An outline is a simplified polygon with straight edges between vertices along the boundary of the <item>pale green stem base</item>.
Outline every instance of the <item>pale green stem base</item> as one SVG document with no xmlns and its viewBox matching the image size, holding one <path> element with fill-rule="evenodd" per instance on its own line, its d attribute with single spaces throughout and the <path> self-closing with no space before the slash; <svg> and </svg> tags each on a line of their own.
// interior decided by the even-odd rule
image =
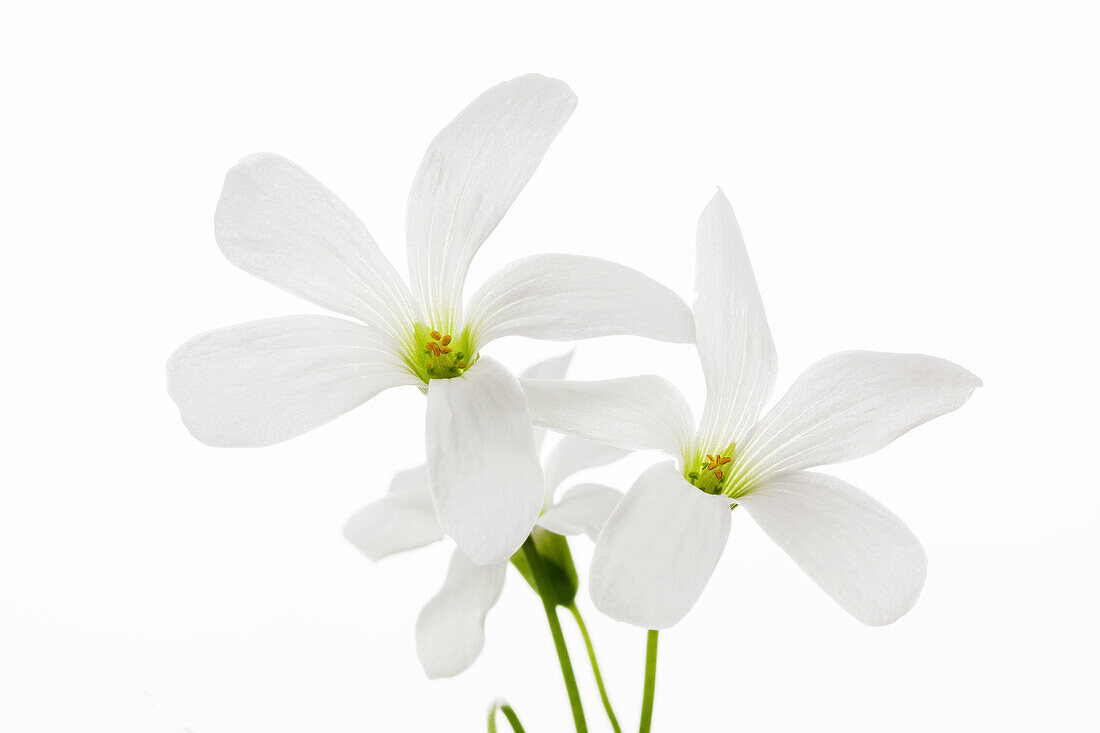
<svg viewBox="0 0 1100 733">
<path fill-rule="evenodd" d="M 488 733 L 497 733 L 496 714 L 498 711 L 502 713 L 507 721 L 510 725 L 514 733 L 526 733 L 516 714 L 509 704 L 502 700 L 498 700 L 490 707 L 488 719 Z"/>
</svg>

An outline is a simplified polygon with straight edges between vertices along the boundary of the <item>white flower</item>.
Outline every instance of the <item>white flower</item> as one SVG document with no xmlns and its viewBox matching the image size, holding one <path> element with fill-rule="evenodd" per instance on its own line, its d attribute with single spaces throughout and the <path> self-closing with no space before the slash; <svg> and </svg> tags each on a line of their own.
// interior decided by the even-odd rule
<svg viewBox="0 0 1100 733">
<path fill-rule="evenodd" d="M 637 271 L 591 257 L 541 254 L 516 261 L 489 279 L 462 308 L 463 287 L 470 261 L 524 186 L 575 106 L 576 97 L 565 83 L 533 74 L 500 84 L 481 95 L 434 138 L 415 177 L 409 198 L 407 225 L 411 291 L 377 247 L 363 224 L 337 197 L 293 163 L 271 154 L 249 156 L 228 172 L 216 213 L 215 236 L 226 258 L 243 269 L 305 299 L 361 321 L 301 315 L 252 322 L 203 334 L 182 345 L 168 361 L 168 388 L 189 430 L 201 441 L 216 446 L 261 446 L 280 442 L 321 425 L 391 387 L 413 385 L 427 392 L 426 448 L 430 491 L 442 527 L 476 564 L 494 563 L 508 558 L 525 540 L 541 507 L 543 480 L 522 390 L 512 373 L 478 351 L 492 340 L 509 334 L 557 340 L 630 333 L 667 341 L 690 342 L 694 336 L 690 309 L 672 292 Z"/>
<path fill-rule="evenodd" d="M 475 661 L 484 646 L 484 622 L 488 611 L 497 603 L 509 561 L 480 565 L 471 562 L 461 549 L 455 549 L 443 588 L 429 601 L 420 614 L 416 626 L 417 654 L 426 673 L 431 679 L 459 674 Z M 569 488 L 555 503 L 554 492 L 567 478 L 585 469 L 608 464 L 625 456 L 629 451 L 565 436 L 550 451 L 544 463 L 546 480 L 543 509 L 535 524 L 558 535 L 586 534 L 594 541 L 612 509 L 622 498 L 621 492 L 600 484 L 586 483 Z M 375 562 L 389 555 L 425 546 L 441 539 L 444 533 L 436 517 L 429 492 L 426 467 L 422 465 L 396 474 L 388 495 L 357 512 L 344 527 L 345 537 Z M 520 376 L 547 379 L 562 379 L 571 354 L 537 364 Z M 535 440 L 541 445 L 544 434 L 540 429 Z"/>
<path fill-rule="evenodd" d="M 602 530 L 592 561 L 590 591 L 595 606 L 613 618 L 648 628 L 666 628 L 678 622 L 693 606 L 710 577 L 729 536 L 731 504 L 739 505 L 843 608 L 865 624 L 880 625 L 894 622 L 914 605 L 926 575 L 926 558 L 921 544 L 901 520 L 862 491 L 837 478 L 803 469 L 848 460 L 876 451 L 909 430 L 964 404 L 981 380 L 957 365 L 931 356 L 854 351 L 833 354 L 807 369 L 763 417 L 759 416 L 773 389 L 777 365 L 774 346 L 754 277 L 732 208 L 720 190 L 700 217 L 697 239 L 695 320 L 696 341 L 707 384 L 707 402 L 697 431 L 683 396 L 668 382 L 652 375 L 599 382 L 523 381 L 535 424 L 628 449 L 662 449 L 679 459 L 653 466 L 639 477 Z"/>
</svg>

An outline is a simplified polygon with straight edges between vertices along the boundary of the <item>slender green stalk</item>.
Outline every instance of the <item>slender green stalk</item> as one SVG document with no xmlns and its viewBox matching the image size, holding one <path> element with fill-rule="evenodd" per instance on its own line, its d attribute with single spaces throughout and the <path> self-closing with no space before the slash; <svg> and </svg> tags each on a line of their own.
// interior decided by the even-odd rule
<svg viewBox="0 0 1100 733">
<path fill-rule="evenodd" d="M 616 733 L 621 733 L 621 728 L 614 713 L 612 706 L 606 691 L 591 639 L 581 615 L 575 604 L 569 604 L 568 608 L 574 617 L 584 641 L 601 699 L 611 725 Z"/>
<path fill-rule="evenodd" d="M 548 587 L 545 569 L 533 539 L 529 536 L 521 548 L 534 576 L 552 634 L 568 695 L 577 733 L 587 733 L 587 727 L 578 688 L 559 620 L 557 614 L 555 605 L 546 597 L 545 591 Z"/>
<path fill-rule="evenodd" d="M 503 714 L 510 725 L 514 733 L 526 733 L 516 714 L 509 704 L 503 700 L 498 700 L 490 707 L 488 721 L 488 733 L 497 733 L 496 714 L 499 710 Z"/>
<path fill-rule="evenodd" d="M 649 733 L 651 724 L 656 675 L 658 630 L 649 630 L 647 634 L 647 645 L 644 689 L 639 733 Z"/>
</svg>

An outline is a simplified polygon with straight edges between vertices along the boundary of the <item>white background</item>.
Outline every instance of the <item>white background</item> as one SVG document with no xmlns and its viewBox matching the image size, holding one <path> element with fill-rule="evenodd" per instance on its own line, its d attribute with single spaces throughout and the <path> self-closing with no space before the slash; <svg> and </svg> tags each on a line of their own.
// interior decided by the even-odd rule
<svg viewBox="0 0 1100 733">
<path fill-rule="evenodd" d="M 177 344 L 203 329 L 313 308 L 229 266 L 214 243 L 211 219 L 225 169 L 251 151 L 278 151 L 305 167 L 345 199 L 403 271 L 404 196 L 427 142 L 465 104 L 491 84 L 533 70 L 568 80 L 580 97 L 578 109 L 527 189 L 474 263 L 472 283 L 519 255 L 551 251 L 595 254 L 635 266 L 691 298 L 695 220 L 717 184 L 733 199 L 753 259 L 781 359 L 780 390 L 816 358 L 848 348 L 927 352 L 962 363 L 986 381 L 969 404 L 869 458 L 831 469 L 885 501 L 923 538 L 931 563 L 927 585 L 917 608 L 890 628 L 867 629 L 838 609 L 740 512 L 725 557 L 704 597 L 685 621 L 662 637 L 655 731 L 1097 730 L 1098 550 L 1096 294 L 1100 168 L 1097 24 L 1086 3 L 759 3 L 606 8 L 552 4 L 227 5 L 7 4 L 0 22 L 0 432 L 0 729 L 8 731 L 175 731 L 149 709 L 200 733 L 484 730 L 484 710 L 496 695 L 510 699 L 532 733 L 570 730 L 568 709 L 537 598 L 513 575 L 489 621 L 486 653 L 465 676 L 429 683 L 416 663 L 412 634 L 417 610 L 443 581 L 447 544 L 372 565 L 340 537 L 344 519 L 383 491 L 393 471 L 422 461 L 423 397 L 397 389 L 311 434 L 265 450 L 216 450 L 188 436 L 164 390 L 163 362 Z M 582 379 L 656 371 L 678 382 L 699 409 L 703 383 L 691 348 L 624 337 L 580 345 L 573 375 Z M 587 613 L 625 729 L 636 728 L 645 633 Z M 512 338 L 488 349 L 516 370 L 565 346 Z M 653 457 L 642 455 L 590 476 L 624 488 Z M 593 730 L 607 730 L 579 648 L 574 648 Z M 583 572 L 592 548 L 584 539 L 572 543 Z"/>
</svg>

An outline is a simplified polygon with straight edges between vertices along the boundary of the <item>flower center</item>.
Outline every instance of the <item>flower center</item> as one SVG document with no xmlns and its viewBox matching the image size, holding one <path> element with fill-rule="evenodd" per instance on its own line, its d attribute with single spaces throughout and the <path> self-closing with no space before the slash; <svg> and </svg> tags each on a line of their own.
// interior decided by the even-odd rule
<svg viewBox="0 0 1100 733">
<path fill-rule="evenodd" d="M 477 358 L 476 353 L 471 359 L 469 340 L 465 333 L 457 339 L 450 334 L 418 325 L 416 329 L 416 340 L 419 350 L 416 364 L 418 375 L 426 382 L 431 379 L 451 379 L 461 376 Z"/>
<path fill-rule="evenodd" d="M 685 472 L 685 478 L 698 488 L 706 493 L 716 495 L 725 493 L 726 483 L 728 478 L 729 466 L 733 459 L 735 446 L 731 444 L 727 449 L 714 454 L 706 454 L 704 459 L 696 457 L 694 469 Z"/>
</svg>

